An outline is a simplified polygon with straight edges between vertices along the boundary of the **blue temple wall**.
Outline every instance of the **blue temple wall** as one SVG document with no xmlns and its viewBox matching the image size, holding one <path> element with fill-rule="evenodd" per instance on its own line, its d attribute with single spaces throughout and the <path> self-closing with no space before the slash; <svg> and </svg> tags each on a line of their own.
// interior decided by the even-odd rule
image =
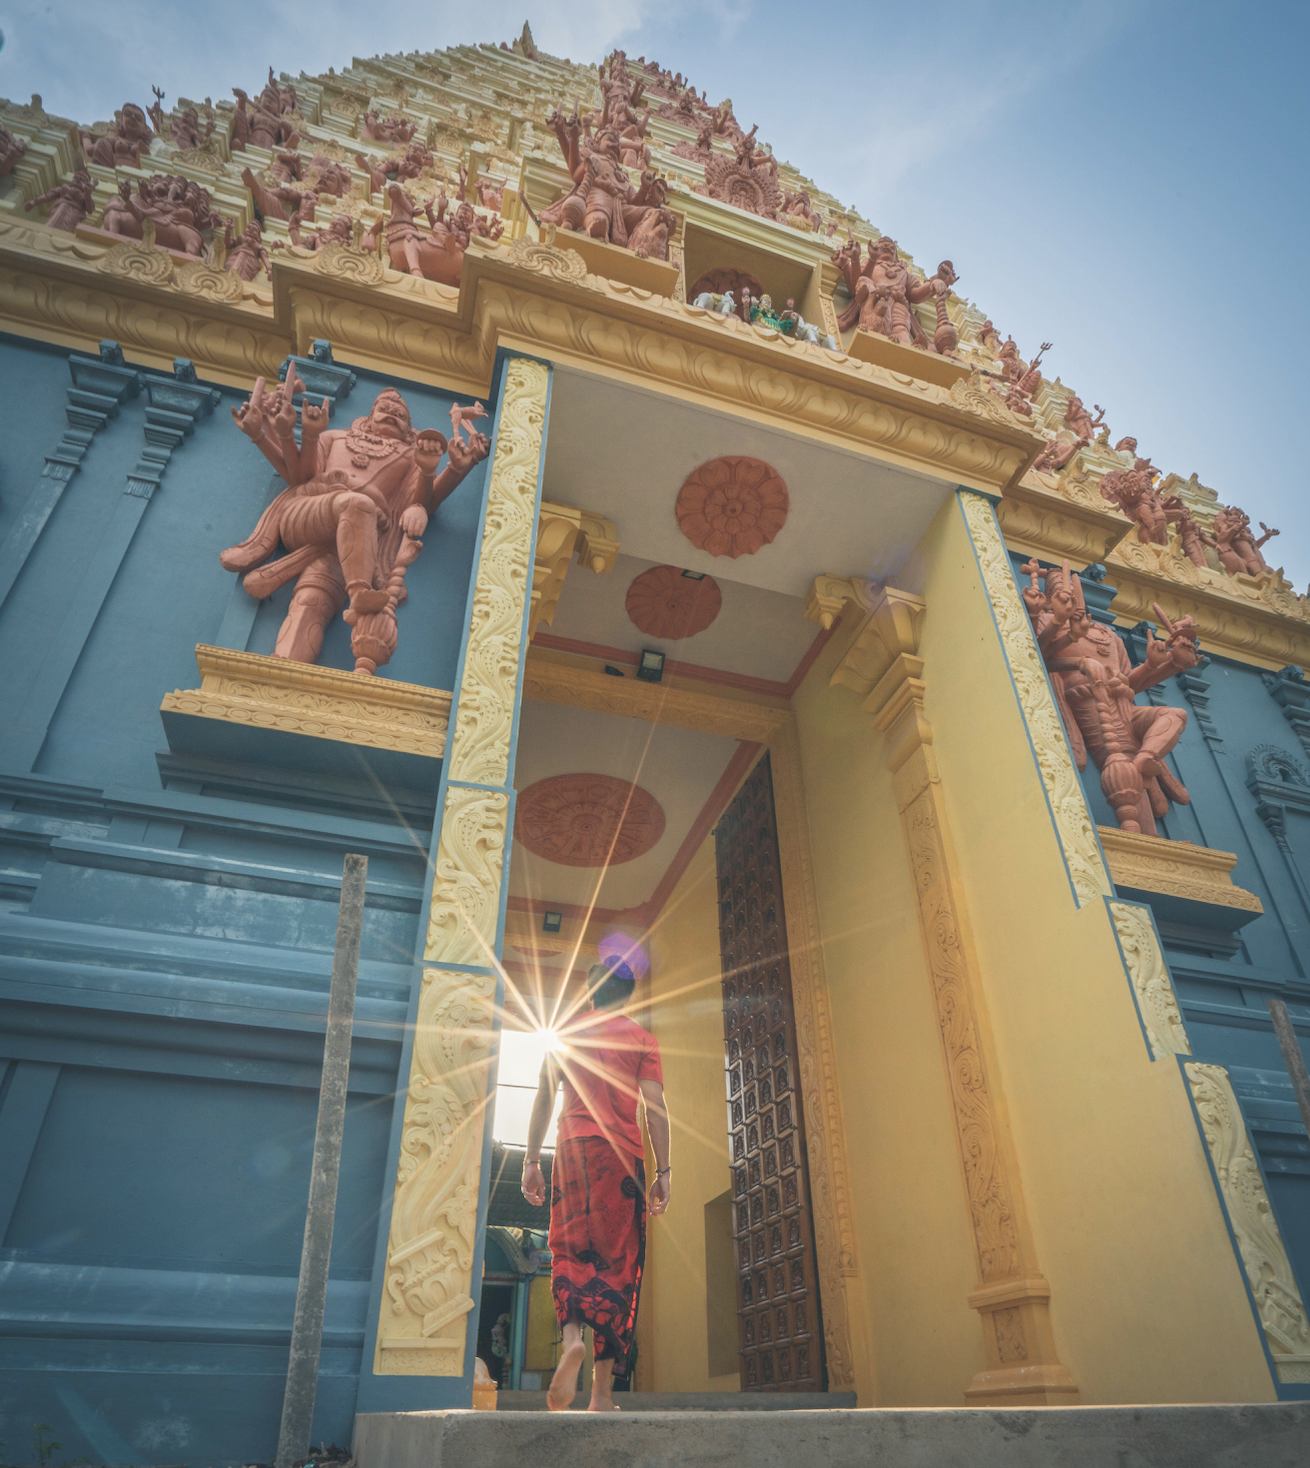
<svg viewBox="0 0 1310 1468">
<path fill-rule="evenodd" d="M 370 859 L 349 1096 L 314 1440 L 349 1443 L 375 1265 L 404 1027 L 417 979 L 416 955 L 436 797 L 435 761 L 402 768 L 352 746 L 334 764 L 284 745 L 245 742 L 170 750 L 158 707 L 168 691 L 198 687 L 197 643 L 269 653 L 291 589 L 257 607 L 218 564 L 218 551 L 247 537 L 277 484 L 268 464 L 230 418 L 246 394 L 132 364 L 0 336 L 0 681 L 6 713 L 0 741 L 0 1432 L 6 1462 L 33 1463 L 33 1424 L 50 1423 L 66 1458 L 118 1464 L 267 1462 L 276 1444 L 307 1196 L 342 857 L 360 851 Z M 397 654 L 378 676 L 449 690 L 455 677 L 488 467 L 480 465 L 437 511 L 409 575 Z M 399 386 L 418 426 L 449 430 L 450 394 L 341 367 L 331 426 L 365 415 L 382 386 Z M 321 663 L 350 669 L 349 628 L 334 625 Z"/>
<path fill-rule="evenodd" d="M 1310 1301 L 1310 1147 L 1266 1006 L 1271 997 L 1286 1001 L 1304 1052 L 1310 1053 L 1310 717 L 1310 689 L 1296 668 L 1277 675 L 1206 651 L 1198 668 L 1146 691 L 1136 701 L 1186 710 L 1188 723 L 1168 763 L 1191 795 L 1190 806 L 1175 805 L 1158 823 L 1160 835 L 1237 855 L 1232 883 L 1258 896 L 1264 913 L 1237 928 L 1224 928 L 1224 913 L 1193 904 L 1190 912 L 1146 892 L 1122 892 L 1122 897 L 1151 904 L 1195 1059 L 1228 1068 L 1304 1300 Z M 1093 818 L 1101 827 L 1118 825 L 1090 761 L 1081 778 Z M 1135 666 L 1145 660 L 1145 623 L 1133 628 L 1116 627 Z M 1102 621 L 1113 617 L 1112 587 L 1091 585 L 1088 604 L 1105 605 Z M 1016 579 L 1028 584 L 1018 567 L 1027 557 L 1011 553 Z M 1270 766 L 1274 766 L 1261 791 L 1257 770 Z M 1306 1395 L 1305 1388 L 1283 1388 L 1283 1395 Z"/>
</svg>

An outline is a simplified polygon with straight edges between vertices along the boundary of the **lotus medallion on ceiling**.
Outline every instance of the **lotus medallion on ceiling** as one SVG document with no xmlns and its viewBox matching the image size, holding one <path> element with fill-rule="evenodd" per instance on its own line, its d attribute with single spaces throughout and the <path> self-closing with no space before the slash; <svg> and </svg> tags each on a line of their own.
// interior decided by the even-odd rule
<svg viewBox="0 0 1310 1468">
<path fill-rule="evenodd" d="M 517 797 L 514 838 L 532 854 L 565 866 L 598 867 L 618 865 L 638 858 L 655 846 L 665 832 L 665 814 L 659 802 L 649 792 L 626 781 L 603 774 L 578 773 L 550 777 L 533 783 Z"/>
<path fill-rule="evenodd" d="M 637 629 L 648 636 L 663 640 L 679 640 L 696 635 L 711 625 L 721 610 L 722 594 L 713 576 L 686 576 L 680 568 L 668 565 L 650 567 L 634 579 L 629 588 L 626 599 L 626 612 Z"/>
<path fill-rule="evenodd" d="M 789 495 L 784 481 L 769 464 L 748 456 L 722 456 L 701 465 L 688 476 L 680 491 L 674 508 L 681 531 L 693 545 L 715 556 L 737 557 L 753 553 L 773 541 L 785 523 L 789 508 Z"/>
</svg>

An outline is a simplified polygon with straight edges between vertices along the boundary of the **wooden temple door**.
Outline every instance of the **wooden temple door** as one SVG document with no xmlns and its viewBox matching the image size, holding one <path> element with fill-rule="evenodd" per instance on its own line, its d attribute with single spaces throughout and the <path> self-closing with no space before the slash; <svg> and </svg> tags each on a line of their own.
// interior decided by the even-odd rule
<svg viewBox="0 0 1310 1468">
<path fill-rule="evenodd" d="M 826 1389 L 821 1326 L 790 969 L 770 765 L 767 754 L 754 768 L 715 830 L 730 1144 L 740 1372 L 742 1391 L 814 1391 Z"/>
</svg>

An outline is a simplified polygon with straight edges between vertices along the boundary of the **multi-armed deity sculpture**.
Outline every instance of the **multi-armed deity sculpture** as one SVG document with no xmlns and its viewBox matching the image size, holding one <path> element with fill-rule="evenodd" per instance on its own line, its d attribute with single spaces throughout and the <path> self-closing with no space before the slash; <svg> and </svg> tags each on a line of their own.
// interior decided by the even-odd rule
<svg viewBox="0 0 1310 1468">
<path fill-rule="evenodd" d="M 1167 815 L 1170 803 L 1190 804 L 1190 795 L 1165 764 L 1165 756 L 1176 747 L 1188 719 L 1185 710 L 1156 705 L 1136 706 L 1135 695 L 1198 663 L 1199 656 L 1191 617 L 1172 624 L 1157 605 L 1154 610 L 1168 636 L 1158 640 L 1148 628 L 1145 662 L 1133 668 L 1121 638 L 1088 615 L 1078 574 L 1071 574 L 1068 563 L 1043 570 L 1034 559 L 1023 567 L 1031 582 L 1022 593 L 1079 769 L 1085 769 L 1089 756 L 1101 775 L 1101 787 L 1122 830 L 1157 835 L 1155 819 Z"/>
<path fill-rule="evenodd" d="M 861 266 L 859 245 L 853 236 L 832 257 L 842 276 L 851 300 L 839 317 L 838 326 L 843 332 L 854 326 L 904 343 L 948 354 L 958 345 L 958 332 L 946 314 L 946 300 L 958 278 L 950 261 L 942 261 L 934 275 L 923 282 L 915 279 L 900 259 L 895 241 L 886 236 L 868 242 L 867 257 Z M 913 310 L 915 304 L 935 299 L 938 319 L 935 334 L 931 341 Z"/>
<path fill-rule="evenodd" d="M 317 661 L 327 624 L 344 606 L 357 672 L 370 674 L 389 660 L 399 641 L 395 610 L 406 599 L 405 570 L 419 555 L 430 515 L 489 452 L 488 438 L 465 425 L 485 412 L 481 407 L 451 409 L 451 439 L 432 429 L 415 431 L 404 397 L 389 387 L 378 396 L 369 416 L 356 419 L 348 430 L 328 430 L 329 400 L 316 407 L 303 397 L 301 442 L 297 446 L 295 396 L 304 392 L 292 365 L 283 384 L 270 392 L 260 377 L 248 402 L 232 413 L 237 424 L 256 444 L 288 486 L 270 503 L 249 540 L 220 554 L 225 569 L 246 573 L 242 585 L 260 600 L 294 579 L 291 605 L 276 642 L 275 656 L 301 662 Z M 448 454 L 446 469 L 436 473 L 442 454 Z M 285 553 L 269 561 L 280 545 Z"/>
</svg>

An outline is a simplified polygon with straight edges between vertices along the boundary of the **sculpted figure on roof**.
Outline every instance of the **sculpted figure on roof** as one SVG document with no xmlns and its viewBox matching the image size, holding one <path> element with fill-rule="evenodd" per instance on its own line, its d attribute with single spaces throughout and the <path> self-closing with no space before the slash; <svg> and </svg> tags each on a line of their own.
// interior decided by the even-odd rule
<svg viewBox="0 0 1310 1468">
<path fill-rule="evenodd" d="M 11 173 L 28 150 L 26 140 L 11 133 L 2 125 L 0 125 L 0 179 Z"/>
<path fill-rule="evenodd" d="M 443 191 L 438 198 L 430 198 L 423 207 L 430 228 L 426 234 L 417 223 L 419 206 L 399 183 L 391 183 L 386 188 L 391 214 L 381 229 L 387 255 L 393 268 L 456 287 L 462 278 L 462 263 L 472 235 L 498 240 L 505 226 L 498 218 L 488 222 L 477 215 L 472 205 L 461 201 L 447 218 L 450 202 Z M 375 224 L 363 237 L 362 248 L 372 251 L 376 246 L 379 225 Z"/>
<path fill-rule="evenodd" d="M 848 243 L 831 257 L 841 273 L 851 299 L 839 318 L 839 328 L 843 331 L 855 326 L 905 344 L 943 351 L 951 348 L 934 345 L 918 320 L 912 306 L 918 303 L 945 297 L 956 278 L 949 262 L 944 262 L 935 276 L 922 282 L 915 280 L 899 257 L 895 241 L 886 236 L 868 243 L 866 260 L 860 265 L 858 244 L 851 235 Z"/>
<path fill-rule="evenodd" d="M 1122 641 L 1110 628 L 1092 620 L 1086 609 L 1079 576 L 1070 574 L 1069 563 L 1043 571 L 1034 559 L 1021 568 L 1031 578 L 1023 596 L 1079 769 L 1085 768 L 1089 756 L 1101 775 L 1101 787 L 1122 830 L 1157 835 L 1155 819 L 1167 815 L 1170 803 L 1190 804 L 1190 795 L 1165 764 L 1165 757 L 1177 744 L 1187 723 L 1187 711 L 1166 706 L 1136 706 L 1135 695 L 1197 664 L 1199 656 L 1191 617 L 1172 625 L 1157 604 L 1155 611 L 1168 636 L 1163 641 L 1148 630 L 1145 662 L 1133 668 Z"/>
<path fill-rule="evenodd" d="M 166 115 L 163 110 L 164 92 L 156 87 L 151 87 L 155 100 L 148 112 L 156 133 L 163 135 L 166 121 L 173 146 L 183 151 L 199 148 L 211 137 L 215 129 L 215 120 L 211 109 L 207 109 L 207 126 L 202 133 L 197 108 L 189 105 L 182 113 L 175 115 Z"/>
<path fill-rule="evenodd" d="M 113 234 L 139 240 L 143 238 L 145 221 L 149 219 L 155 223 L 155 244 L 199 258 L 204 254 L 204 230 L 223 229 L 223 219 L 212 210 L 209 192 L 191 181 L 178 176 L 157 175 L 134 183 L 126 178 L 120 182 L 118 191 L 105 206 L 101 227 Z"/>
<path fill-rule="evenodd" d="M 129 102 L 124 104 L 116 119 L 112 132 L 99 138 L 87 131 L 81 132 L 81 146 L 88 162 L 111 169 L 120 166 L 140 167 L 141 154 L 148 152 L 154 135 L 148 123 L 146 113 L 138 106 Z"/>
<path fill-rule="evenodd" d="M 1205 546 L 1216 547 L 1215 536 L 1207 533 L 1193 517 L 1189 508 L 1180 496 L 1174 494 L 1162 500 L 1168 521 L 1175 526 L 1183 554 L 1195 565 L 1208 570 L 1209 563 L 1205 553 Z"/>
<path fill-rule="evenodd" d="M 361 136 L 374 141 L 407 144 L 414 136 L 417 130 L 417 124 L 396 116 L 381 118 L 375 110 L 371 109 L 365 112 L 361 124 Z"/>
<path fill-rule="evenodd" d="M 397 644 L 395 610 L 405 599 L 404 572 L 421 550 L 430 515 L 489 452 L 487 437 L 471 429 L 466 442 L 456 421 L 450 441 L 435 430 L 414 431 L 407 403 L 394 388 L 382 391 L 368 416 L 356 419 L 348 430 L 328 430 L 330 400 L 316 406 L 303 397 L 301 442 L 297 446 L 295 396 L 304 392 L 292 366 L 285 383 L 269 392 L 260 377 L 248 402 L 232 413 L 238 427 L 253 440 L 288 487 L 268 506 L 250 539 L 221 553 L 220 562 L 228 570 L 246 572 L 242 585 L 253 596 L 263 599 L 291 580 L 297 582 L 288 613 L 279 633 L 274 656 L 301 662 L 317 662 L 327 624 L 345 606 L 357 672 L 372 673 L 389 659 Z M 447 468 L 436 474 L 441 457 L 448 452 Z M 280 545 L 285 553 L 269 562 Z"/>
<path fill-rule="evenodd" d="M 36 198 L 25 202 L 24 210 L 30 212 L 33 208 L 47 204 L 51 206 L 46 222 L 52 228 L 67 232 L 74 232 L 92 210 L 95 184 L 86 170 L 78 169 L 68 183 L 62 184 Z"/>
<path fill-rule="evenodd" d="M 289 115 L 292 108 L 283 106 L 286 99 L 270 77 L 270 81 L 253 104 L 244 89 L 233 87 L 233 92 L 237 99 L 237 105 L 233 118 L 230 146 L 233 151 L 243 151 L 250 144 L 272 150 L 279 148 L 295 149 L 299 141 L 299 133 Z"/>
<path fill-rule="evenodd" d="M 1108 472 L 1100 479 L 1100 492 L 1105 499 L 1117 505 L 1120 510 L 1137 524 L 1138 541 L 1167 545 L 1167 511 L 1155 485 L 1159 472 L 1148 458 L 1137 457 L 1132 469 Z"/>
<path fill-rule="evenodd" d="M 1244 574 L 1257 576 L 1272 569 L 1261 553 L 1261 547 L 1281 532 L 1260 522 L 1260 529 L 1265 532 L 1257 541 L 1250 527 L 1250 517 L 1237 506 L 1224 506 L 1219 509 L 1214 520 L 1214 530 L 1216 554 L 1229 575 Z"/>
</svg>

